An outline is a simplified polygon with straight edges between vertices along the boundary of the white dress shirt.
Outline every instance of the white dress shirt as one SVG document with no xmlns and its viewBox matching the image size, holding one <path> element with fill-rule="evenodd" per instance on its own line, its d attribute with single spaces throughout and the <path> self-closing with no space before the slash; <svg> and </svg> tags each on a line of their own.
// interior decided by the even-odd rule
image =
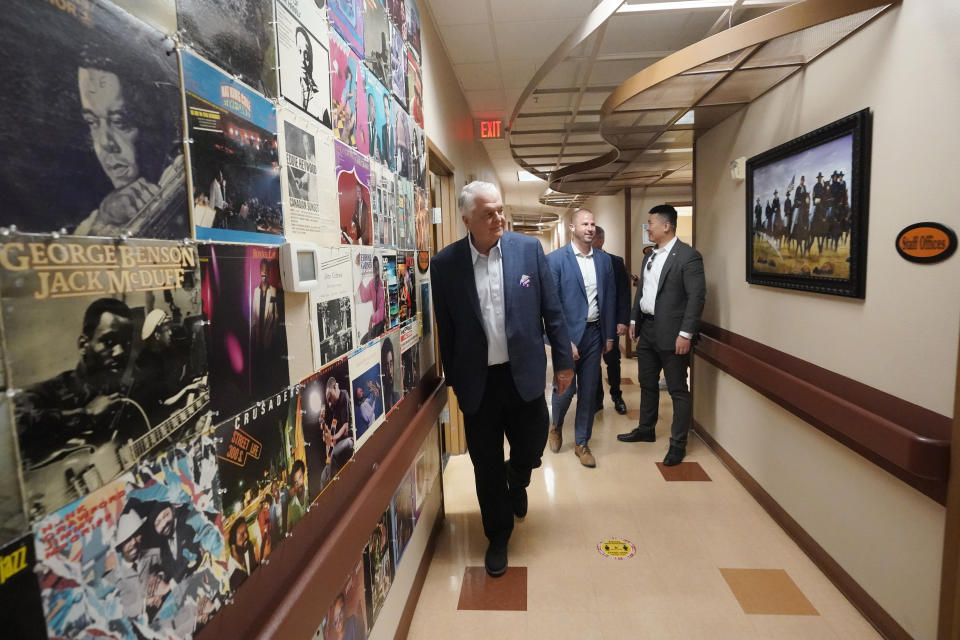
<svg viewBox="0 0 960 640">
<path fill-rule="evenodd" d="M 488 366 L 508 362 L 509 358 L 505 328 L 505 308 L 502 257 L 500 241 L 490 249 L 488 256 L 477 251 L 470 235 L 469 244 L 473 262 L 474 274 L 482 318 L 488 346 Z"/>
<path fill-rule="evenodd" d="M 643 274 L 642 293 L 640 303 L 640 311 L 645 314 L 654 315 L 660 277 L 668 256 L 678 239 L 675 235 L 666 245 L 653 249 L 647 260 L 647 268 Z M 690 340 L 691 335 L 687 332 L 682 331 L 678 334 Z"/>
<path fill-rule="evenodd" d="M 593 322 L 599 320 L 599 311 L 597 287 L 597 280 L 593 249 L 592 246 L 587 254 L 580 252 L 573 243 L 572 247 L 580 269 L 586 291 L 588 306 L 587 322 Z"/>
</svg>

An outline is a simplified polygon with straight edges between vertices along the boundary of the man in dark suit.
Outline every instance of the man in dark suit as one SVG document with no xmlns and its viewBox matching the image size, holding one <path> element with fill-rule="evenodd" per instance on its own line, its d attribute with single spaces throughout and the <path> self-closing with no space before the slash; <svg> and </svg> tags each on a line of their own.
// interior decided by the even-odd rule
<svg viewBox="0 0 960 640">
<path fill-rule="evenodd" d="M 554 389 L 552 399 L 552 423 L 548 440 L 551 451 L 557 453 L 562 445 L 562 428 L 565 415 L 575 392 L 578 398 L 575 421 L 575 453 L 584 467 L 596 467 L 596 460 L 589 447 L 595 411 L 596 386 L 599 382 L 601 356 L 613 348 L 616 331 L 615 298 L 616 292 L 611 261 L 607 254 L 592 247 L 595 230 L 594 214 L 584 208 L 574 212 L 570 226 L 572 238 L 571 243 L 549 254 L 547 261 L 556 283 L 575 361 L 575 383 L 564 392 Z M 559 345 L 551 341 L 554 348 Z"/>
<path fill-rule="evenodd" d="M 644 258 L 641 268 L 641 278 L 631 314 L 629 332 L 631 340 L 637 340 L 638 380 L 641 390 L 641 407 L 638 427 L 627 433 L 618 435 L 618 440 L 625 442 L 654 442 L 658 415 L 659 393 L 657 386 L 659 372 L 663 369 L 673 404 L 673 417 L 669 450 L 663 462 L 667 467 L 679 464 L 685 455 L 688 428 L 692 414 L 692 400 L 686 381 L 692 340 L 697 333 L 705 299 L 705 283 L 702 258 L 698 251 L 676 238 L 677 211 L 670 205 L 659 205 L 652 208 L 648 220 L 648 238 L 658 246 Z"/>
<path fill-rule="evenodd" d="M 630 293 L 629 280 L 623 258 L 612 254 L 608 253 L 612 263 L 616 293 L 615 304 L 616 329 L 617 337 L 614 344 L 614 348 L 603 354 L 603 360 L 606 364 L 611 397 L 617 414 L 626 415 L 627 409 L 622 397 L 621 382 L 621 355 L 619 345 L 619 337 L 626 335 L 630 312 Z M 605 233 L 602 227 L 597 225 L 592 245 L 595 249 L 602 250 L 605 242 Z M 597 384 L 596 403 L 596 410 L 602 409 L 603 393 L 602 380 Z"/>
<path fill-rule="evenodd" d="M 448 384 L 455 392 L 464 415 L 467 447 L 474 466 L 476 487 L 485 534 L 490 542 L 485 559 L 486 572 L 495 577 L 503 574 L 507 567 L 507 546 L 515 517 L 525 517 L 527 509 L 527 491 L 532 469 L 540 467 L 549 421 L 544 393 L 546 361 L 543 339 L 544 330 L 554 347 L 552 351 L 555 384 L 562 393 L 569 386 L 573 373 L 573 357 L 556 289 L 539 241 L 534 238 L 506 231 L 502 200 L 495 185 L 475 181 L 462 188 L 457 207 L 469 232 L 466 237 L 444 248 L 430 263 L 440 354 Z M 503 435 L 510 442 L 510 459 L 504 462 Z"/>
</svg>

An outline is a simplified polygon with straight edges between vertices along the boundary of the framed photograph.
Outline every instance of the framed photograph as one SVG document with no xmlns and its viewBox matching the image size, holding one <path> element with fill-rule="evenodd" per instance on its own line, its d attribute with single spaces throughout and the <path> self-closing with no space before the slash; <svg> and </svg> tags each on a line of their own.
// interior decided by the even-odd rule
<svg viewBox="0 0 960 640">
<path fill-rule="evenodd" d="M 867 108 L 753 157 L 747 160 L 746 278 L 749 283 L 859 298 L 865 295 L 871 115 Z"/>
</svg>

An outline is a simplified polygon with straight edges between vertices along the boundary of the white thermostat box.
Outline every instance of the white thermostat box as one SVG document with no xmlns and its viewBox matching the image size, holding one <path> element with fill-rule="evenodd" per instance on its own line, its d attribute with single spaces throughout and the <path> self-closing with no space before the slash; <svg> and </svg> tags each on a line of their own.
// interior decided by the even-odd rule
<svg viewBox="0 0 960 640">
<path fill-rule="evenodd" d="M 282 282 L 284 290 L 305 293 L 317 288 L 320 281 L 320 253 L 319 248 L 315 243 L 296 241 L 283 243 L 280 248 L 280 269 Z"/>
</svg>

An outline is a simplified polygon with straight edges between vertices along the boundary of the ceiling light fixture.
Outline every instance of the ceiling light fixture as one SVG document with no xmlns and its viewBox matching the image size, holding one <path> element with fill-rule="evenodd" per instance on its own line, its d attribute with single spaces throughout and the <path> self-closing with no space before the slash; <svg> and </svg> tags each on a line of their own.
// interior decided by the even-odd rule
<svg viewBox="0 0 960 640">
<path fill-rule="evenodd" d="M 523 182 L 543 182 L 540 178 L 529 172 L 525 170 L 518 170 L 517 175 L 518 181 Z"/>
</svg>

